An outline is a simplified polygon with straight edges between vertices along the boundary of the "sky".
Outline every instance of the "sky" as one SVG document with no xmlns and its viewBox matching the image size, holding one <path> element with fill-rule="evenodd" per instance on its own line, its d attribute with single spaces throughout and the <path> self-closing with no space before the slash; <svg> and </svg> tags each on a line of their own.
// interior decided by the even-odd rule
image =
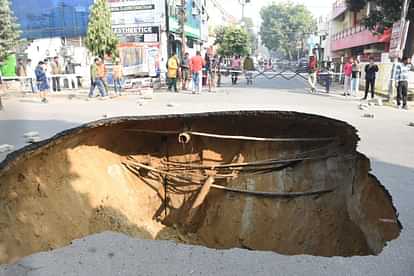
<svg viewBox="0 0 414 276">
<path fill-rule="evenodd" d="M 329 14 L 334 0 L 291 0 L 290 2 L 299 4 L 303 4 L 313 13 L 315 17 L 319 18 L 321 16 L 326 18 Z M 245 11 L 245 16 L 250 17 L 259 25 L 260 21 L 258 21 L 260 17 L 259 13 L 261 8 L 273 2 L 279 3 L 288 2 L 285 0 L 251 0 L 252 3 L 246 4 Z M 230 14 L 237 18 L 241 18 L 241 7 L 239 4 L 238 6 L 239 0 L 226 0 L 222 1 L 218 1 L 226 10 Z M 237 9 L 234 7 L 240 7 Z"/>
</svg>

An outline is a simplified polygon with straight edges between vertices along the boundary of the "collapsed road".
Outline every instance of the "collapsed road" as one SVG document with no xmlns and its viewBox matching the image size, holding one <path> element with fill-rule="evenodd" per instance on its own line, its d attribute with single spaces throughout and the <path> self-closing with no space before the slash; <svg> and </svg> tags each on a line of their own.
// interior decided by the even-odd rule
<svg viewBox="0 0 414 276">
<path fill-rule="evenodd" d="M 355 129 L 346 123 L 318 116 L 291 112 L 248 111 L 142 117 L 129 117 L 106 119 L 63 132 L 48 140 L 29 146 L 10 155 L 0 166 L 0 223 L 1 263 L 10 263 L 30 254 L 66 246 L 73 240 L 104 231 L 120 232 L 137 238 L 167 240 L 219 249 L 238 248 L 261 251 L 272 251 L 286 255 L 347 256 L 380 254 L 387 242 L 397 238 L 402 228 L 390 195 L 374 176 L 370 174 L 370 161 L 356 150 L 358 139 Z"/>
</svg>

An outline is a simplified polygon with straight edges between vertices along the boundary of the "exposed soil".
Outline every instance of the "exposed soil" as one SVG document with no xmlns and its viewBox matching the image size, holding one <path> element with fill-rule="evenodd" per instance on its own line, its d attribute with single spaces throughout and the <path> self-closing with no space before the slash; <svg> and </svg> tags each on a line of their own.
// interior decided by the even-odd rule
<svg viewBox="0 0 414 276">
<path fill-rule="evenodd" d="M 318 116 L 286 112 L 228 112 L 206 114 L 110 119 L 93 123 L 62 133 L 49 140 L 26 148 L 9 156 L 0 166 L 0 263 L 12 262 L 31 253 L 62 247 L 74 240 L 94 233 L 111 230 L 146 239 L 164 239 L 222 249 L 235 247 L 256 250 L 269 250 L 284 254 L 307 254 L 323 256 L 379 255 L 387 241 L 398 238 L 401 228 L 391 197 L 375 177 L 369 174 L 370 168 L 369 160 L 356 151 L 357 137 L 355 129 L 345 123 Z M 187 131 L 256 137 L 299 138 L 320 138 L 333 137 L 334 141 L 252 141 L 236 139 L 225 139 L 192 135 L 188 144 L 179 143 L 177 133 L 143 133 L 142 129 L 183 132 Z M 286 167 L 267 166 L 247 170 L 208 168 L 206 166 L 273 160 L 296 159 L 300 160 L 286 163 Z M 208 175 L 214 179 L 213 187 L 205 187 L 205 195 L 199 192 Z M 249 194 L 245 191 L 283 193 L 278 195 Z M 220 187 L 239 189 L 243 192 L 224 191 Z M 127 164 L 141 164 L 150 168 L 134 167 Z M 288 194 L 317 191 L 308 195 Z M 165 172 L 178 175 L 178 177 L 165 176 Z M 224 172 L 232 175 L 221 176 Z"/>
</svg>

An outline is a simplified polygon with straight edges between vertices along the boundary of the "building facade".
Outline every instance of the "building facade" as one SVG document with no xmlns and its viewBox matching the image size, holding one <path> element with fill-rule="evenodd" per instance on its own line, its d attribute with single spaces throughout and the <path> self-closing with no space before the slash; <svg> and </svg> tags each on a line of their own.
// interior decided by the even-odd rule
<svg viewBox="0 0 414 276">
<path fill-rule="evenodd" d="M 375 7 L 369 2 L 364 8 L 358 11 L 353 11 L 349 9 L 346 3 L 346 0 L 338 0 L 333 4 L 332 11 L 332 16 L 330 22 L 330 50 L 333 59 L 339 59 L 353 56 L 354 57 L 359 57 L 362 61 L 367 60 L 372 57 L 378 62 L 384 59 L 384 53 L 389 53 L 389 48 L 391 36 L 391 29 L 387 30 L 383 35 L 374 35 L 369 29 L 365 27 L 362 21 Z"/>
<path fill-rule="evenodd" d="M 185 0 L 183 9 L 181 0 L 107 0 L 112 13 L 112 26 L 120 41 L 119 47 L 120 57 L 126 75 L 137 76 L 155 76 L 163 71 L 169 54 L 174 50 L 180 54 L 183 48 L 191 53 L 201 49 L 208 39 L 208 29 L 207 0 Z M 74 62 L 80 65 L 78 71 L 84 75 L 91 61 L 84 44 L 84 39 L 86 35 L 90 9 L 95 0 L 12 0 L 12 8 L 23 31 L 22 36 L 31 42 L 24 55 L 35 62 L 56 56 L 60 56 L 64 59 L 69 58 Z M 185 11 L 184 22 L 185 41 L 182 43 L 182 11 Z"/>
</svg>

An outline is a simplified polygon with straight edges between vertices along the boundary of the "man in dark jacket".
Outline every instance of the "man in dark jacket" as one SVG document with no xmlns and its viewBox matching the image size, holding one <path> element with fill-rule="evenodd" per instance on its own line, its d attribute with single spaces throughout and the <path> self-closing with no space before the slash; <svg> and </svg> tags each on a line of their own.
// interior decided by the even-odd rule
<svg viewBox="0 0 414 276">
<path fill-rule="evenodd" d="M 379 70 L 378 66 L 374 63 L 374 60 L 371 56 L 370 61 L 370 63 L 365 66 L 365 77 L 366 81 L 365 90 L 365 95 L 363 99 L 366 100 L 368 96 L 369 90 L 370 87 L 371 89 L 371 97 L 373 100 L 375 92 L 375 88 L 376 74 Z"/>
</svg>

